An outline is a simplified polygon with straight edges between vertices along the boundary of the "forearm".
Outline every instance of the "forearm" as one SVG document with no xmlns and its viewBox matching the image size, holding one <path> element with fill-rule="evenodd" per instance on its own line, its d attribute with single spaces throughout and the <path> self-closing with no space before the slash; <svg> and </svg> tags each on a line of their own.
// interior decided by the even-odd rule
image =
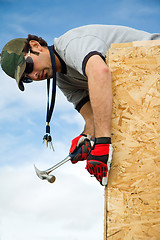
<svg viewBox="0 0 160 240">
<path fill-rule="evenodd" d="M 110 136 L 111 134 L 111 123 L 112 103 L 112 92 L 111 79 L 109 71 L 103 71 L 105 72 L 101 74 L 101 77 L 97 78 L 93 76 L 90 79 L 90 96 L 93 112 L 94 117 L 95 133 L 96 137 L 106 136 Z"/>
<path fill-rule="evenodd" d="M 88 134 L 90 135 L 92 139 L 95 137 L 94 128 L 93 114 L 90 102 L 89 100 L 80 110 L 80 114 L 81 114 L 85 121 L 85 125 L 83 133 L 87 135 Z"/>
</svg>

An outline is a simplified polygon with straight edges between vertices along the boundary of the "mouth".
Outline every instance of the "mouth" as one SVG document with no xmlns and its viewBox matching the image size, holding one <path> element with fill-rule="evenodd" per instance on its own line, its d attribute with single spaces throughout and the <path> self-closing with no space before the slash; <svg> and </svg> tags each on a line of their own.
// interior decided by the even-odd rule
<svg viewBox="0 0 160 240">
<path fill-rule="evenodd" d="M 47 72 L 44 70 L 43 69 L 39 75 L 39 78 L 42 80 L 47 79 Z"/>
</svg>

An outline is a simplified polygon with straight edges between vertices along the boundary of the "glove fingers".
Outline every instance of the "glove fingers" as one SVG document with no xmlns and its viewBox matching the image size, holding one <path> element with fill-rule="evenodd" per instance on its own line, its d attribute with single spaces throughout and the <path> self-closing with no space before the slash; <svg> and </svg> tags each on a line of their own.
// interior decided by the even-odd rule
<svg viewBox="0 0 160 240">
<path fill-rule="evenodd" d="M 83 143 L 87 141 L 90 145 L 90 136 L 89 135 L 85 136 L 80 135 L 82 136 L 78 139 L 77 146 L 77 147 L 82 146 L 80 145 L 85 144 Z"/>
<path fill-rule="evenodd" d="M 76 153 L 75 154 L 73 158 L 72 156 L 72 163 L 77 163 L 78 161 L 82 161 L 87 159 L 88 154 L 90 150 L 90 143 L 87 139 L 87 141 L 85 140 L 81 146 L 75 148 L 75 149 L 72 154 Z M 77 150 L 78 152 L 76 155 Z M 81 151 L 78 151 L 79 150 Z"/>
<path fill-rule="evenodd" d="M 81 134 L 81 135 L 73 139 L 72 142 L 70 150 L 71 158 L 72 158 L 71 161 L 73 163 L 75 163 L 79 161 L 86 160 L 89 152 L 91 148 L 90 136 L 88 135 Z"/>
<path fill-rule="evenodd" d="M 108 169 L 106 165 L 105 166 L 101 165 L 103 164 L 95 161 L 88 161 L 87 164 L 86 168 L 90 174 L 95 176 L 98 181 L 103 185 L 107 185 L 108 175 Z"/>
<path fill-rule="evenodd" d="M 81 160 L 82 156 L 82 154 L 80 153 L 76 154 L 72 159 L 72 163 L 74 164 Z"/>
</svg>

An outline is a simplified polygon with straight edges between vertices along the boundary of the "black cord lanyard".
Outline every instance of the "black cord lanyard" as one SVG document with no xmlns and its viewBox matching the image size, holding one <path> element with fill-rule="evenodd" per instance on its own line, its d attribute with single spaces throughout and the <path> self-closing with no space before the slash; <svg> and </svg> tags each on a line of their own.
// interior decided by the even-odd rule
<svg viewBox="0 0 160 240">
<path fill-rule="evenodd" d="M 52 88 L 51 103 L 50 100 L 50 79 L 47 79 L 47 105 L 46 122 L 46 133 L 44 137 L 43 138 L 44 142 L 45 140 L 46 142 L 47 148 L 49 143 L 51 148 L 52 147 L 53 148 L 51 135 L 50 134 L 50 125 L 49 125 L 52 115 L 55 103 L 56 91 L 56 66 L 54 52 L 54 47 L 52 46 L 50 46 L 48 47 L 50 54 L 52 66 L 53 77 L 52 84 Z"/>
</svg>

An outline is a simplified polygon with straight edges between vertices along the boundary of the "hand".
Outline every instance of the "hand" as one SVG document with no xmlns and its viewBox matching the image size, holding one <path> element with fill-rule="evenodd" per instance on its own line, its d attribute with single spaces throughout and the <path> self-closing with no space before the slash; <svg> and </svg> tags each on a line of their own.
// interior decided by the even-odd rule
<svg viewBox="0 0 160 240">
<path fill-rule="evenodd" d="M 99 181 L 101 185 L 105 186 L 107 185 L 109 172 L 112 160 L 112 155 L 113 149 L 111 143 L 111 139 L 109 138 L 98 138 L 95 140 L 95 144 L 89 155 L 87 159 L 87 163 L 86 168 L 90 174 L 95 176 L 98 181 Z"/>
<path fill-rule="evenodd" d="M 71 157 L 71 162 L 74 164 L 78 162 L 78 161 L 82 161 L 87 159 L 88 154 L 91 148 L 91 140 L 89 135 L 81 134 L 81 135 L 73 139 L 72 142 L 70 150 L 70 154 L 72 158 Z"/>
</svg>

